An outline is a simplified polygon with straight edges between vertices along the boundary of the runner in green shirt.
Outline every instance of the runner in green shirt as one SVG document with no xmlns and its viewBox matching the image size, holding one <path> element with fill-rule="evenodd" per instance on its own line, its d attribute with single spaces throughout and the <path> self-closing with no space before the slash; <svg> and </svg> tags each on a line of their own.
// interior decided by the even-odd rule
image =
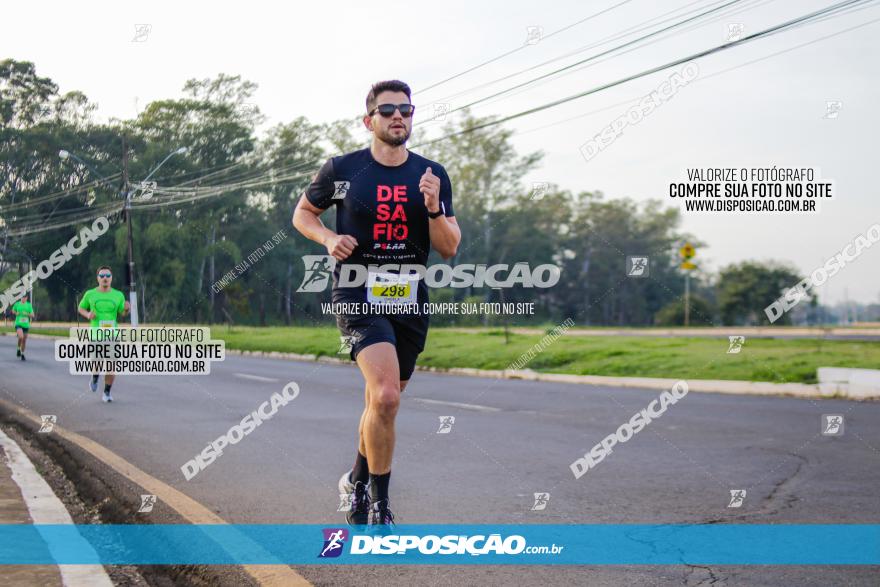
<svg viewBox="0 0 880 587">
<path fill-rule="evenodd" d="M 23 361 L 25 361 L 25 348 L 31 321 L 34 316 L 33 305 L 29 302 L 29 298 L 26 293 L 21 299 L 12 306 L 12 312 L 15 316 L 14 328 L 16 330 L 18 342 L 17 347 L 17 355 Z"/>
<path fill-rule="evenodd" d="M 115 329 L 118 325 L 118 318 L 127 314 L 131 308 L 123 293 L 111 287 L 112 281 L 112 272 L 109 266 L 101 266 L 97 271 L 97 277 L 98 287 L 85 292 L 78 308 L 79 314 L 89 321 L 92 328 L 104 328 Z M 112 402 L 110 390 L 115 378 L 113 372 L 106 372 L 104 376 L 104 389 L 103 402 Z M 93 374 L 88 388 L 93 392 L 97 391 L 99 373 Z"/>
</svg>

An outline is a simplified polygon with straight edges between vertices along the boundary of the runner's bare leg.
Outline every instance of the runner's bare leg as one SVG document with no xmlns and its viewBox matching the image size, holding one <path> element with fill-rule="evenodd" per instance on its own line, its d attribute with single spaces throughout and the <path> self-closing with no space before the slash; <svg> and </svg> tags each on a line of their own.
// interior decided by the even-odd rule
<svg viewBox="0 0 880 587">
<path fill-rule="evenodd" d="M 391 468 L 395 439 L 395 421 L 400 399 L 400 388 L 399 367 L 395 347 L 389 342 L 380 342 L 369 346 L 360 351 L 357 357 L 357 362 L 365 378 L 367 389 L 367 408 L 363 417 L 363 440 L 370 472 L 375 475 L 388 473 Z"/>
<path fill-rule="evenodd" d="M 365 382 L 365 392 L 364 396 L 365 402 L 365 406 L 360 419 L 359 428 L 359 445 L 358 449 L 360 454 L 366 456 L 366 449 L 364 439 L 364 425 L 367 415 L 369 407 L 369 387 Z"/>
<path fill-rule="evenodd" d="M 366 450 L 363 431 L 364 429 L 364 424 L 369 407 L 370 396 L 369 391 L 369 386 L 365 383 L 365 407 L 360 420 L 359 429 L 359 445 L 358 449 L 361 455 L 366 456 Z M 408 380 L 400 380 L 400 390 L 402 394 L 405 390 Z"/>
</svg>

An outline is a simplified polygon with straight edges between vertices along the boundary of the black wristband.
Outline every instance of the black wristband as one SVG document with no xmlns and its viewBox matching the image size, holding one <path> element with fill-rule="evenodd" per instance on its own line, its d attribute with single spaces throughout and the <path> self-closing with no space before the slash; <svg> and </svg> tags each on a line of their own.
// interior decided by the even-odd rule
<svg viewBox="0 0 880 587">
<path fill-rule="evenodd" d="M 433 213 L 429 211 L 428 212 L 428 217 L 432 219 L 436 218 L 440 216 L 444 213 L 445 208 L 442 202 L 439 203 L 438 211 Z"/>
</svg>

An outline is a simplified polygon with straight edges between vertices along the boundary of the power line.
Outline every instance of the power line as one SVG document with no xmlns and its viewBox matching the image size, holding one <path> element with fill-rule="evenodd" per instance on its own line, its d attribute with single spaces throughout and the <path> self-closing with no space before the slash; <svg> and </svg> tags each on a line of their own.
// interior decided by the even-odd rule
<svg viewBox="0 0 880 587">
<path fill-rule="evenodd" d="M 810 21 L 793 25 L 790 29 L 793 29 L 836 17 L 870 7 L 866 6 L 859 8 L 850 7 L 842 8 L 834 13 L 816 18 Z M 568 75 L 582 70 L 612 58 L 609 57 L 604 60 L 580 66 L 561 75 Z M 659 39 L 641 47 L 633 47 L 614 56 L 617 57 L 632 52 L 654 43 L 655 42 L 661 40 Z M 685 28 L 682 32 L 693 30 L 702 25 L 693 24 L 689 27 Z M 729 17 L 742 11 L 742 8 L 727 15 Z"/>
<path fill-rule="evenodd" d="M 798 24 L 812 20 L 824 15 L 836 12 L 843 8 L 863 3 L 867 0 L 847 0 L 834 5 L 796 18 L 733 41 L 698 52 L 614 81 L 590 89 L 582 92 L 504 117 L 458 131 L 417 145 L 412 148 L 430 145 L 460 135 L 476 131 L 548 109 L 654 73 L 697 59 L 754 41 L 760 38 L 781 32 Z"/>
<path fill-rule="evenodd" d="M 309 177 L 311 172 L 297 173 L 255 180 L 238 184 L 227 184 L 182 190 L 162 190 L 159 194 L 164 196 L 144 202 L 133 202 L 133 207 L 140 209 L 158 208 L 198 200 L 220 196 L 233 191 L 244 190 L 254 190 L 260 188 L 265 188 L 299 179 Z"/>
<path fill-rule="evenodd" d="M 704 75 L 689 83 L 695 84 L 720 75 L 778 56 L 857 29 L 867 26 L 876 22 L 880 22 L 880 18 L 877 18 L 816 39 L 778 51 L 762 57 L 754 59 L 708 75 Z M 598 113 L 636 102 L 644 96 L 639 96 L 598 109 L 534 128 L 521 131 L 514 131 L 513 134 L 521 135 L 539 131 L 584 117 L 591 116 Z M 852 12 L 863 10 L 870 7 L 866 6 L 861 8 L 853 9 Z M 825 20 L 830 17 L 823 17 L 815 21 Z"/>
<path fill-rule="evenodd" d="M 625 50 L 612 51 L 602 59 L 594 60 L 587 60 L 590 62 L 561 73 L 551 72 L 555 80 L 593 66 L 601 64 L 629 53 L 643 49 L 668 38 L 672 35 L 688 32 L 723 18 L 729 18 L 735 15 L 752 9 L 756 1 L 760 4 L 766 2 L 762 0 L 747 0 L 748 3 L 733 9 L 722 7 L 720 12 L 707 19 L 705 23 L 694 22 L 679 31 L 668 31 L 664 34 L 646 42 L 636 45 Z M 535 89 L 527 84 L 523 88 L 514 89 L 500 97 L 486 99 L 482 104 L 488 105 Z M 588 48 L 592 48 L 603 45 L 610 40 L 615 40 L 626 36 L 630 33 L 621 33 L 606 38 L 592 45 L 575 51 L 569 54 L 577 54 Z M 637 32 L 650 28 L 647 26 L 637 27 L 626 30 Z M 514 77 L 533 68 L 529 68 L 524 71 L 512 74 L 503 78 Z M 549 79 L 539 83 L 535 87 L 551 82 Z M 464 90 L 462 94 L 471 93 L 471 90 Z M 667 22 L 672 19 L 664 19 L 659 22 Z M 548 62 L 559 60 L 564 57 L 559 57 Z M 489 86 L 496 82 L 488 82 Z"/>
<path fill-rule="evenodd" d="M 117 173 L 105 179 L 94 180 L 66 190 L 62 190 L 45 195 L 6 205 L 0 205 L 0 213 L 6 213 L 20 209 L 30 207 L 65 198 L 69 196 L 97 188 L 100 184 L 109 182 L 119 177 L 122 173 Z"/>
<path fill-rule="evenodd" d="M 29 226 L 19 227 L 10 227 L 7 234 L 10 236 L 21 236 L 38 233 L 92 221 L 102 216 L 109 216 L 123 209 L 125 203 L 120 202 L 113 203 L 102 208 L 97 208 L 90 210 L 88 214 L 84 214 L 78 217 L 54 223 L 36 223 Z"/>
<path fill-rule="evenodd" d="M 737 40 L 696 53 L 586 91 L 499 119 L 495 120 L 416 145 L 415 148 L 446 140 L 453 137 L 496 125 L 550 108 L 681 64 L 810 22 L 816 22 L 855 10 L 855 5 L 864 4 L 867 0 L 848 0 L 780 24 Z M 161 196 L 153 201 L 133 203 L 134 207 L 145 209 L 166 207 L 222 195 L 231 191 L 267 187 L 305 177 L 310 173 L 298 173 L 276 176 L 270 171 L 259 176 L 235 183 L 214 185 L 192 188 L 177 186 L 155 190 Z M 50 225 L 37 225 L 9 230 L 10 237 L 48 230 L 81 222 L 87 218 L 83 216 Z M 293 165 L 280 168 L 290 171 L 307 168 L 314 169 L 321 160 Z M 122 203 L 109 205 L 108 210 L 121 209 Z M 793 49 L 793 48 L 750 62 L 756 62 Z M 812 41 L 801 46 L 840 34 L 845 31 Z M 93 210 L 89 219 L 95 219 Z M 868 8 L 864 6 L 856 10 Z M 736 67 L 744 67 L 747 63 Z"/>
<path fill-rule="evenodd" d="M 485 97 L 473 101 L 463 106 L 453 109 L 449 113 L 468 108 L 485 101 L 509 93 L 514 90 L 527 86 L 556 74 L 563 72 L 601 57 L 648 39 L 657 35 L 677 28 L 741 2 L 743 0 L 731 0 L 726 3 L 675 23 L 648 34 L 642 36 L 584 59 L 518 84 Z"/>
<path fill-rule="evenodd" d="M 452 137 L 495 125 L 558 105 L 668 68 L 698 58 L 773 34 L 812 20 L 817 20 L 831 14 L 866 1 L 867 0 L 849 0 L 836 5 L 808 14 L 764 30 L 758 33 L 692 55 L 592 89 L 573 96 L 497 120 L 473 127 L 413 146 L 413 148 L 435 143 Z M 225 184 L 195 188 L 165 188 L 156 191 L 167 197 L 134 205 L 139 208 L 159 208 L 219 196 L 234 190 L 251 189 L 270 186 L 308 176 L 308 174 L 295 174 L 278 177 L 259 177 L 232 184 Z M 297 168 L 314 168 L 321 161 L 316 161 L 303 164 L 290 166 L 291 170 Z"/>
<path fill-rule="evenodd" d="M 558 34 L 598 16 L 629 2 L 631 0 L 626 0 L 625 2 L 621 2 L 601 11 L 597 12 L 574 23 L 568 25 L 549 34 L 542 37 L 542 40 L 546 39 Z M 482 64 L 473 67 L 461 73 L 434 84 L 419 91 L 423 92 L 440 85 L 445 82 L 465 74 L 497 60 L 507 55 L 511 54 L 528 46 L 527 44 L 505 53 Z M 682 7 L 668 12 L 644 22 L 648 23 L 664 16 L 681 10 L 699 2 L 699 0 L 697 2 L 693 2 Z M 261 172 L 259 170 L 245 171 L 241 176 L 237 176 L 233 179 L 245 178 L 249 175 L 257 175 Z M 177 185 L 182 185 L 194 183 L 201 181 L 208 176 L 202 176 Z M 227 167 L 234 168 L 246 164 L 245 160 L 228 165 Z M 319 165 L 322 161 L 318 160 L 307 164 L 313 169 Z M 635 27 L 630 27 L 630 29 L 626 29 L 620 34 L 607 38 L 612 40 L 621 36 L 625 36 L 623 33 Z M 296 147 L 292 147 L 289 149 L 283 149 L 277 152 L 279 153 L 289 153 Z M 228 172 L 227 168 L 222 168 L 215 174 L 222 174 Z M 583 48 L 574 52 L 575 53 L 582 52 Z M 556 59 L 557 60 L 569 55 L 566 55 Z"/>
<path fill-rule="evenodd" d="M 640 32 L 655 24 L 660 24 L 681 16 L 676 16 L 665 19 L 663 17 L 673 14 L 696 4 L 700 4 L 702 0 L 695 1 L 642 22 L 605 37 L 599 40 L 564 54 L 542 62 L 508 74 L 490 81 L 481 83 L 475 86 L 448 95 L 435 101 L 441 103 L 495 84 L 572 56 L 624 37 L 632 33 Z M 686 14 L 702 8 L 696 8 L 684 13 Z M 706 6 L 719 3 L 717 2 L 709 2 Z M 659 23 L 654 23 L 659 19 Z"/>
<path fill-rule="evenodd" d="M 530 45 L 523 44 L 514 49 L 505 52 L 495 57 L 447 78 L 443 80 L 436 82 L 420 90 L 420 92 L 426 92 L 445 83 L 460 77 L 517 52 L 522 50 Z M 630 2 L 632 0 L 626 0 L 600 11 L 542 37 L 541 40 L 549 38 L 610 11 Z"/>
<path fill-rule="evenodd" d="M 649 46 L 671 36 L 667 33 L 664 37 L 660 37 L 642 45 L 632 47 L 624 51 L 617 52 L 615 55 L 606 56 L 606 58 L 578 66 L 559 75 L 558 77 L 572 74 L 615 58 Z M 851 7 L 844 7 L 835 13 L 816 18 L 809 22 L 794 25 L 790 28 L 795 28 L 822 21 L 869 8 L 871 6 L 864 6 L 859 8 Z M 753 6 L 743 6 L 734 9 L 723 14 L 719 13 L 713 20 L 717 20 L 720 18 L 728 18 L 753 8 Z M 524 87 L 505 94 L 508 97 L 528 91 L 533 88 Z M 687 32 L 698 28 L 704 25 L 695 22 L 684 28 L 680 32 Z M 493 103 L 505 98 L 486 98 L 486 103 Z M 506 77 L 513 77 L 519 74 L 512 74 Z M 490 85 L 495 82 L 489 82 L 483 85 Z M 468 93 L 471 91 L 466 89 L 463 93 Z M 596 45 L 605 44 L 601 42 Z"/>
</svg>

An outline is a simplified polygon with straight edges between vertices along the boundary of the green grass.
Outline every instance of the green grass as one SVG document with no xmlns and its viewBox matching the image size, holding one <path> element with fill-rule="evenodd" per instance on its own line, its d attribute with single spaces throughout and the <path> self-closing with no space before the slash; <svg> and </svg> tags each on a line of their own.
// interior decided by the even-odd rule
<svg viewBox="0 0 880 587">
<path fill-rule="evenodd" d="M 720 338 L 678 337 L 665 338 L 623 336 L 562 336 L 538 352 L 525 367 L 540 372 L 594 375 L 816 383 L 816 368 L 821 366 L 876 368 L 880 365 L 880 342 L 842 341 L 820 341 L 816 339 L 768 339 L 748 338 L 740 354 L 727 354 L 728 340 Z M 484 369 L 504 369 L 541 340 L 543 335 L 510 335 L 510 343 L 506 345 L 502 330 L 495 328 L 473 333 L 454 332 L 436 327 L 430 330 L 426 348 L 419 358 L 419 365 L 442 368 L 465 367 Z M 336 353 L 340 343 L 339 334 L 335 327 L 233 327 L 217 326 L 212 328 L 212 337 L 225 340 L 227 349 L 286 352 L 345 357 Z M 67 336 L 66 329 L 32 329 L 36 333 Z"/>
<path fill-rule="evenodd" d="M 880 342 L 821 341 L 821 350 L 816 339 L 748 339 L 739 354 L 727 354 L 727 339 L 688 337 L 659 338 L 647 337 L 561 337 L 535 356 L 525 367 L 539 372 L 590 375 L 739 380 L 816 383 L 816 368 L 823 366 L 875 368 L 880 364 Z M 419 364 L 443 367 L 452 365 L 502 370 L 541 340 L 541 336 L 511 335 L 508 346 L 492 332 L 462 335 L 443 332 L 438 329 L 431 331 L 425 352 L 420 357 Z"/>
</svg>

